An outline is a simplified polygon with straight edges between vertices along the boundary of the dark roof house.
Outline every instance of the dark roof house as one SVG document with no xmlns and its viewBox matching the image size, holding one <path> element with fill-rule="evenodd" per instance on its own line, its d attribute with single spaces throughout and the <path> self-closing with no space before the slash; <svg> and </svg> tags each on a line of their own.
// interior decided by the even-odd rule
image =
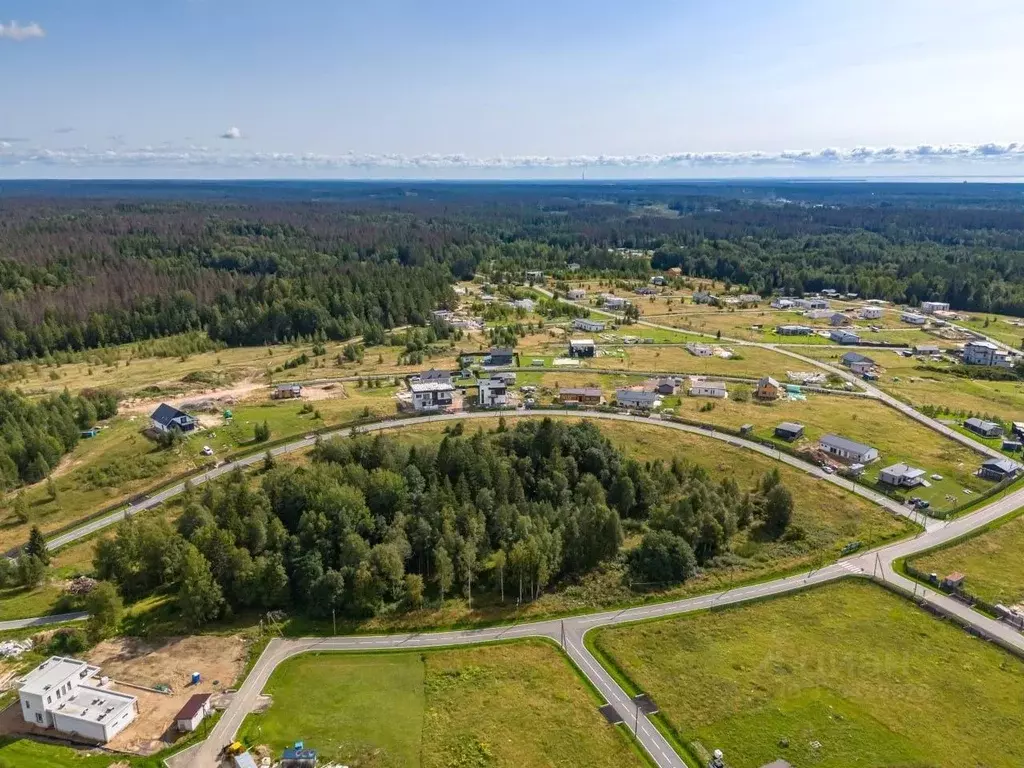
<svg viewBox="0 0 1024 768">
<path fill-rule="evenodd" d="M 794 440 L 804 435 L 804 426 L 797 423 L 783 422 L 776 426 L 774 435 L 787 440 Z"/>
<path fill-rule="evenodd" d="M 193 417 L 182 411 L 163 402 L 151 415 L 152 426 L 159 431 L 167 431 L 173 429 L 177 429 L 183 432 L 191 431 L 196 428 L 197 422 Z"/>
</svg>

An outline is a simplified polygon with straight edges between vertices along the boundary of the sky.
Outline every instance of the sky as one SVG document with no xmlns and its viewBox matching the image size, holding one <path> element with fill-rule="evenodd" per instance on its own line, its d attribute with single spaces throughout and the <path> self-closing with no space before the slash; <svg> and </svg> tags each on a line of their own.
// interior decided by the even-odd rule
<svg viewBox="0 0 1024 768">
<path fill-rule="evenodd" d="M 0 178 L 582 178 L 871 177 L 900 176 L 1024 176 L 1023 3 L 1018 0 L 731 0 L 727 2 L 563 0 L 292 0 L 0 0 Z"/>
</svg>

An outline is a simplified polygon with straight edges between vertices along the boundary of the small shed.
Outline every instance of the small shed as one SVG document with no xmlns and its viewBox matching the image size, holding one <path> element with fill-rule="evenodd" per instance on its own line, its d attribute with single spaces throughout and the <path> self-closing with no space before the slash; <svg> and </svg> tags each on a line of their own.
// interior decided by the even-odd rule
<svg viewBox="0 0 1024 768">
<path fill-rule="evenodd" d="M 962 588 L 966 577 L 962 572 L 952 572 L 943 579 L 941 586 L 951 590 L 958 590 Z"/>
<path fill-rule="evenodd" d="M 256 761 L 250 753 L 247 751 L 237 755 L 233 756 L 232 761 L 234 768 L 258 768 Z"/>
<path fill-rule="evenodd" d="M 754 428 L 753 424 L 748 423 L 741 425 L 740 430 L 741 435 L 748 435 L 753 433 Z"/>
<path fill-rule="evenodd" d="M 198 693 L 192 695 L 175 717 L 176 726 L 179 732 L 193 732 L 199 724 L 211 711 L 211 693 Z"/>
</svg>

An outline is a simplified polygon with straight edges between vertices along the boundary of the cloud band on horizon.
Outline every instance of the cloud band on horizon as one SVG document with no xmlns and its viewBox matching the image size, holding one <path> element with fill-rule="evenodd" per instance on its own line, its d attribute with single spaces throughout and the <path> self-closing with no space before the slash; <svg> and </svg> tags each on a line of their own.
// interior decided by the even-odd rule
<svg viewBox="0 0 1024 768">
<path fill-rule="evenodd" d="M 196 168 L 341 171 L 352 170 L 518 171 L 607 169 L 638 170 L 741 168 L 806 168 L 835 169 L 911 165 L 940 166 L 959 162 L 992 165 L 1024 164 L 1024 142 L 965 144 L 838 148 L 807 150 L 728 152 L 683 152 L 664 154 L 551 156 L 529 155 L 478 157 L 456 154 L 345 153 L 341 155 L 258 151 L 229 151 L 198 145 L 103 149 L 84 146 L 56 149 L 43 148 L 0 142 L 0 168 L 32 166 L 53 167 Z"/>
</svg>

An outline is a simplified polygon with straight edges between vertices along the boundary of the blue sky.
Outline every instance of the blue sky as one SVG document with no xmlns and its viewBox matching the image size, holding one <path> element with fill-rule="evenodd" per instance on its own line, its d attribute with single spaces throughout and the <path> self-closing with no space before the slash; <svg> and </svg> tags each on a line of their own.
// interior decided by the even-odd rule
<svg viewBox="0 0 1024 768">
<path fill-rule="evenodd" d="M 0 113 L 0 177 L 569 177 L 703 177 L 742 176 L 1024 175 L 1024 111 L 1019 74 L 1024 71 L 1024 4 L 1013 0 L 866 0 L 675 2 L 392 0 L 293 0 L 0 0 L 0 71 L 4 82 Z"/>
</svg>

